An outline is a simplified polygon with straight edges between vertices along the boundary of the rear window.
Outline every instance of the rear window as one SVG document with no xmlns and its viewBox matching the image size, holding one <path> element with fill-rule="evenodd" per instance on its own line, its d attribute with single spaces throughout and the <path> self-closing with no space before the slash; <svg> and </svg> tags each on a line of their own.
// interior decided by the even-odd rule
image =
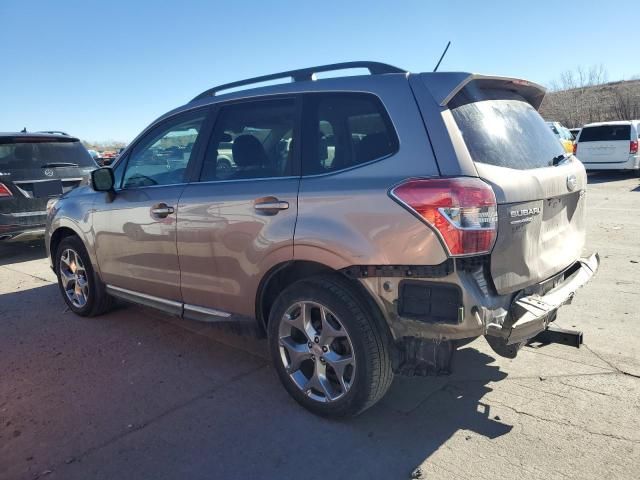
<svg viewBox="0 0 640 480">
<path fill-rule="evenodd" d="M 579 142 L 611 141 L 629 141 L 631 137 L 631 129 L 630 125 L 601 125 L 603 126 L 584 127 L 580 135 Z"/>
<path fill-rule="evenodd" d="M 505 90 L 476 88 L 470 85 L 457 95 L 449 104 L 451 111 L 471 156 L 475 162 L 523 170 L 546 167 L 553 164 L 553 159 L 564 154 L 564 149 L 558 139 L 536 110 L 520 96 L 513 92 Z"/>
<path fill-rule="evenodd" d="M 48 166 L 68 166 L 95 167 L 96 165 L 91 156 L 83 145 L 79 141 L 51 142 L 38 141 L 34 143 L 29 142 L 19 143 L 0 143 L 0 168 L 9 170 L 16 169 L 39 169 Z"/>
</svg>

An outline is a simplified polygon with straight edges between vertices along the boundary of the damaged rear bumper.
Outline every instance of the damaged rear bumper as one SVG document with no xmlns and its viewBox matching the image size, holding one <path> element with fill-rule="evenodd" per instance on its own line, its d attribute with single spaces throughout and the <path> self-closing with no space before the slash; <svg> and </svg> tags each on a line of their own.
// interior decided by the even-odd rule
<svg viewBox="0 0 640 480">
<path fill-rule="evenodd" d="M 502 323 L 495 322 L 489 323 L 486 327 L 486 338 L 495 350 L 496 345 L 509 346 L 519 346 L 547 329 L 549 323 L 555 320 L 557 309 L 563 305 L 571 303 L 576 291 L 590 280 L 596 272 L 600 262 L 598 254 L 593 254 L 592 256 L 579 260 L 574 268 L 569 269 L 566 277 L 556 286 L 543 295 L 535 294 L 528 295 L 517 298 L 512 304 Z"/>
</svg>

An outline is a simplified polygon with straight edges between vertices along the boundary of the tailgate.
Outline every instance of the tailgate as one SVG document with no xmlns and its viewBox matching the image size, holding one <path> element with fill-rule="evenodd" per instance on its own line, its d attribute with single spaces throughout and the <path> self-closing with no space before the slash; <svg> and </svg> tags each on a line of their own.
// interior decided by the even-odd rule
<svg viewBox="0 0 640 480">
<path fill-rule="evenodd" d="M 499 294 L 512 293 L 551 277 L 568 267 L 580 257 L 585 242 L 584 195 L 587 181 L 584 166 L 574 157 L 567 153 L 536 110 L 540 97 L 532 94 L 532 84 L 523 84 L 512 80 L 469 82 L 447 102 L 457 129 L 448 129 L 453 141 L 466 147 L 466 152 L 458 148 L 458 156 L 468 154 L 475 167 L 477 175 L 492 186 L 498 205 L 498 228 L 497 239 L 491 254 L 490 269 L 495 286 Z"/>
<path fill-rule="evenodd" d="M 560 166 L 525 171 L 508 169 L 484 164 L 477 164 L 479 175 L 494 187 L 498 203 L 498 235 L 491 257 L 491 273 L 497 291 L 501 294 L 510 293 L 547 279 L 575 262 L 580 256 L 585 243 L 585 203 L 586 175 L 580 162 L 574 159 Z"/>
<path fill-rule="evenodd" d="M 627 162 L 629 157 L 629 140 L 624 141 L 608 141 L 586 142 L 579 143 L 579 151 L 578 155 L 581 161 L 586 164 L 593 163 L 616 163 Z"/>
</svg>

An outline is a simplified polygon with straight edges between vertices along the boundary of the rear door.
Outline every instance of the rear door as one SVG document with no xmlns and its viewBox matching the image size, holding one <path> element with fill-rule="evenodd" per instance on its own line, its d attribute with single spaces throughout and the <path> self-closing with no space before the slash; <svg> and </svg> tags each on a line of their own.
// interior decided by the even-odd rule
<svg viewBox="0 0 640 480">
<path fill-rule="evenodd" d="M 497 291 L 502 294 L 511 293 L 546 279 L 568 267 L 580 256 L 585 241 L 584 196 L 586 185 L 586 174 L 581 163 L 571 155 L 563 151 L 563 147 L 532 105 L 519 93 L 521 88 L 527 88 L 527 98 L 541 98 L 530 91 L 535 87 L 525 82 L 501 81 L 487 81 L 472 82 L 460 90 L 447 104 L 448 131 L 460 164 L 473 165 L 478 176 L 492 186 L 498 203 L 498 236 L 491 254 L 490 265 L 492 277 Z"/>
<path fill-rule="evenodd" d="M 258 286 L 265 273 L 276 264 L 293 259 L 293 238 L 297 212 L 297 198 L 299 183 L 298 140 L 300 99 L 293 96 L 226 103 L 217 109 L 215 123 L 198 178 L 185 188 L 178 210 L 178 249 L 181 274 L 181 289 L 185 307 L 185 316 L 207 320 L 217 317 L 226 317 L 231 313 L 252 318 L 255 314 L 255 297 Z"/>
<path fill-rule="evenodd" d="M 629 157 L 631 134 L 631 124 L 607 124 L 609 125 L 588 126 L 584 127 L 581 132 L 578 143 L 577 154 L 579 158 L 588 168 L 589 164 L 611 164 L 627 162 Z"/>
</svg>

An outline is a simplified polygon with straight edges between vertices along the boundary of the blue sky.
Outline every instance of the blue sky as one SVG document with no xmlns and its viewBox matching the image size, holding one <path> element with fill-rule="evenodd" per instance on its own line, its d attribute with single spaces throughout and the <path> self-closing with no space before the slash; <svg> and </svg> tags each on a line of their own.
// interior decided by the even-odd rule
<svg viewBox="0 0 640 480">
<path fill-rule="evenodd" d="M 637 41 L 620 41 L 619 27 L 624 24 L 619 8 L 607 9 L 604 2 L 446 1 L 285 1 L 125 0 L 0 0 L 0 131 L 60 129 L 87 140 L 131 140 L 157 116 L 185 102 L 207 87 L 235 80 L 294 68 L 359 59 L 383 61 L 414 71 L 431 71 L 448 39 L 453 45 L 439 70 L 461 70 L 523 77 L 546 85 L 563 71 L 581 65 L 604 64 L 611 81 L 640 74 L 640 65 L 636 65 Z"/>
</svg>

